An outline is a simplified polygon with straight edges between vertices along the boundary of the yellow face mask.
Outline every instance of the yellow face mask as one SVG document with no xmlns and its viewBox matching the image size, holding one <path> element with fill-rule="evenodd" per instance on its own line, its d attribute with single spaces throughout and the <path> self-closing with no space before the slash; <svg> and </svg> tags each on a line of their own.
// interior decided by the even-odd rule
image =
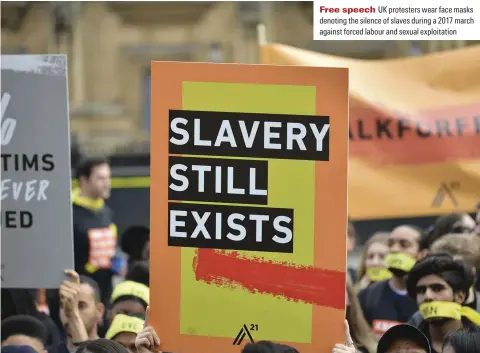
<svg viewBox="0 0 480 353">
<path fill-rule="evenodd" d="M 425 320 L 433 318 L 447 318 L 456 320 L 460 320 L 462 316 L 462 307 L 459 303 L 451 302 L 434 301 L 430 302 L 421 304 L 419 308 L 422 315 Z"/>
<path fill-rule="evenodd" d="M 392 277 L 392 273 L 386 268 L 380 267 L 371 267 L 366 269 L 366 274 L 369 280 L 373 282 L 377 282 L 389 279 Z"/>
<path fill-rule="evenodd" d="M 385 264 L 386 268 L 391 269 L 402 270 L 400 271 L 408 272 L 412 269 L 416 262 L 416 259 L 413 257 L 404 253 L 390 253 L 386 256 L 385 260 Z"/>
</svg>

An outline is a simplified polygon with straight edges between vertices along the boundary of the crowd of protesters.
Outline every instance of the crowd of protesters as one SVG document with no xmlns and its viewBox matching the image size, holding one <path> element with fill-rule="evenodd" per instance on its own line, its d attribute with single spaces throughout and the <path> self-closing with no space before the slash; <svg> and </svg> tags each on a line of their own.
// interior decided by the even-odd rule
<svg viewBox="0 0 480 353">
<path fill-rule="evenodd" d="M 72 195 L 73 208 L 75 268 L 65 270 L 66 279 L 57 290 L 38 291 L 18 289 L 2 289 L 2 302 L 1 346 L 4 353 L 153 353 L 161 350 L 161 334 L 148 324 L 149 292 L 149 228 L 142 226 L 133 226 L 118 237 L 112 213 L 104 201 L 110 196 L 111 174 L 108 162 L 102 159 L 89 159 L 80 163 L 75 172 L 79 185 Z M 366 241 L 358 268 L 347 270 L 345 340 L 331 348 L 334 353 L 480 353 L 480 283 L 479 279 L 480 259 L 480 216 L 475 220 L 467 214 L 449 214 L 439 217 L 429 229 L 423 230 L 411 225 L 402 225 L 388 232 L 375 233 Z M 296 348 L 268 341 L 249 343 L 242 348 L 242 353 L 296 353 Z M 347 233 L 347 248 L 349 252 L 355 248 L 356 238 L 354 225 L 349 222 Z M 128 263 L 118 262 L 117 253 L 119 246 L 128 257 Z M 122 278 L 121 282 L 113 286 L 115 276 Z M 42 292 L 45 300 L 38 300 Z"/>
</svg>

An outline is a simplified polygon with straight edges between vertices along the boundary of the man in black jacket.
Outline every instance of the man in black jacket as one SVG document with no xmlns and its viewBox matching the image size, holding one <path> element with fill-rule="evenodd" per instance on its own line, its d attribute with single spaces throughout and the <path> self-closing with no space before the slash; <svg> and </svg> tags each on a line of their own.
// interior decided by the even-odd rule
<svg viewBox="0 0 480 353">
<path fill-rule="evenodd" d="M 81 161 L 76 170 L 76 177 L 80 187 L 74 191 L 72 196 L 73 208 L 74 240 L 75 270 L 78 274 L 90 276 L 99 284 L 101 290 L 103 303 L 107 303 L 112 290 L 112 278 L 114 274 L 112 267 L 112 258 L 116 255 L 117 239 L 117 231 L 110 208 L 105 204 L 105 200 L 110 196 L 111 184 L 111 172 L 109 164 L 105 159 L 97 158 L 92 158 Z"/>
</svg>

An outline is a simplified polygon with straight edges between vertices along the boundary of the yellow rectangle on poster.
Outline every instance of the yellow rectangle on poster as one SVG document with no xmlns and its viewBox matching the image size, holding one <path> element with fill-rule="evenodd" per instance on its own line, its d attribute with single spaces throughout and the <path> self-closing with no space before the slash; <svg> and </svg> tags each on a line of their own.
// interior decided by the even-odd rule
<svg viewBox="0 0 480 353">
<path fill-rule="evenodd" d="M 218 337 L 235 337 L 242 325 L 258 325 L 258 331 L 252 333 L 255 340 L 267 340 L 310 343 L 312 334 L 312 305 L 290 301 L 269 295 L 253 294 L 241 288 L 223 288 L 196 281 L 192 265 L 196 248 L 181 248 L 181 264 L 180 333 L 185 334 Z M 308 115 L 316 115 L 316 88 L 312 86 L 266 85 L 200 82 L 182 82 L 182 110 L 189 110 Z M 253 256 L 278 261 L 286 261 L 302 265 L 313 265 L 314 255 L 315 161 L 310 161 L 268 159 L 268 207 L 294 208 L 294 254 L 286 254 L 255 252 L 240 252 L 248 256 Z M 295 327 L 290 326 L 289 322 L 297 323 Z"/>
</svg>

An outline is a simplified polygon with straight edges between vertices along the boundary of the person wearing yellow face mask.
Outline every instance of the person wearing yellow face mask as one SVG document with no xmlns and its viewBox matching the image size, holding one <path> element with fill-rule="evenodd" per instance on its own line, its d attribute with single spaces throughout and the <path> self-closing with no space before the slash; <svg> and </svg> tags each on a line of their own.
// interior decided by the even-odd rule
<svg viewBox="0 0 480 353">
<path fill-rule="evenodd" d="M 407 284 L 407 290 L 410 297 L 414 298 L 419 306 L 423 319 L 418 328 L 425 334 L 430 341 L 433 353 L 440 353 L 445 339 L 452 333 L 462 328 L 468 328 L 473 330 L 480 331 L 479 327 L 468 318 L 463 315 L 463 306 L 468 296 L 469 290 L 473 281 L 473 274 L 471 268 L 462 261 L 454 260 L 449 254 L 430 254 L 417 262 L 408 275 Z"/>
<path fill-rule="evenodd" d="M 451 256 L 456 260 L 462 260 L 472 269 L 472 273 L 475 275 L 477 271 L 477 268 L 480 268 L 480 237 L 472 236 L 468 234 L 448 234 L 433 243 L 429 249 L 431 253 L 445 253 Z M 480 317 L 480 294 L 475 289 L 472 284 L 469 294 L 464 304 L 465 310 L 471 309 L 470 312 L 474 314 L 477 312 Z M 417 327 L 423 320 L 421 313 L 417 311 L 410 319 L 408 323 Z"/>
<path fill-rule="evenodd" d="M 135 341 L 137 334 L 141 332 L 144 326 L 145 322 L 142 318 L 121 314 L 117 314 L 114 318 L 107 333 L 106 332 L 105 338 L 116 341 L 117 342 L 124 346 L 128 353 L 136 353 Z"/>
<path fill-rule="evenodd" d="M 389 252 L 388 243 L 389 233 L 385 232 L 379 232 L 370 237 L 364 245 L 363 253 L 362 253 L 358 267 L 357 276 L 359 280 L 355 287 L 358 290 L 363 289 L 374 283 L 392 278 L 392 274 L 385 266 L 385 258 Z"/>
<path fill-rule="evenodd" d="M 364 289 L 359 292 L 358 296 L 365 318 L 376 334 L 380 336 L 393 326 L 402 323 L 406 323 L 408 320 L 418 309 L 415 301 L 408 297 L 405 285 L 406 276 L 415 263 L 420 248 L 421 230 L 414 226 L 403 225 L 396 228 L 390 233 L 388 241 L 388 247 L 390 252 L 385 259 L 385 266 L 389 269 L 392 274 L 392 278 L 377 282 Z"/>
<path fill-rule="evenodd" d="M 119 314 L 134 315 L 139 315 L 144 313 L 149 303 L 149 287 L 143 284 L 132 281 L 125 281 L 120 283 L 115 287 L 111 296 L 111 301 L 108 316 L 109 321 L 112 321 L 115 316 Z"/>
</svg>

